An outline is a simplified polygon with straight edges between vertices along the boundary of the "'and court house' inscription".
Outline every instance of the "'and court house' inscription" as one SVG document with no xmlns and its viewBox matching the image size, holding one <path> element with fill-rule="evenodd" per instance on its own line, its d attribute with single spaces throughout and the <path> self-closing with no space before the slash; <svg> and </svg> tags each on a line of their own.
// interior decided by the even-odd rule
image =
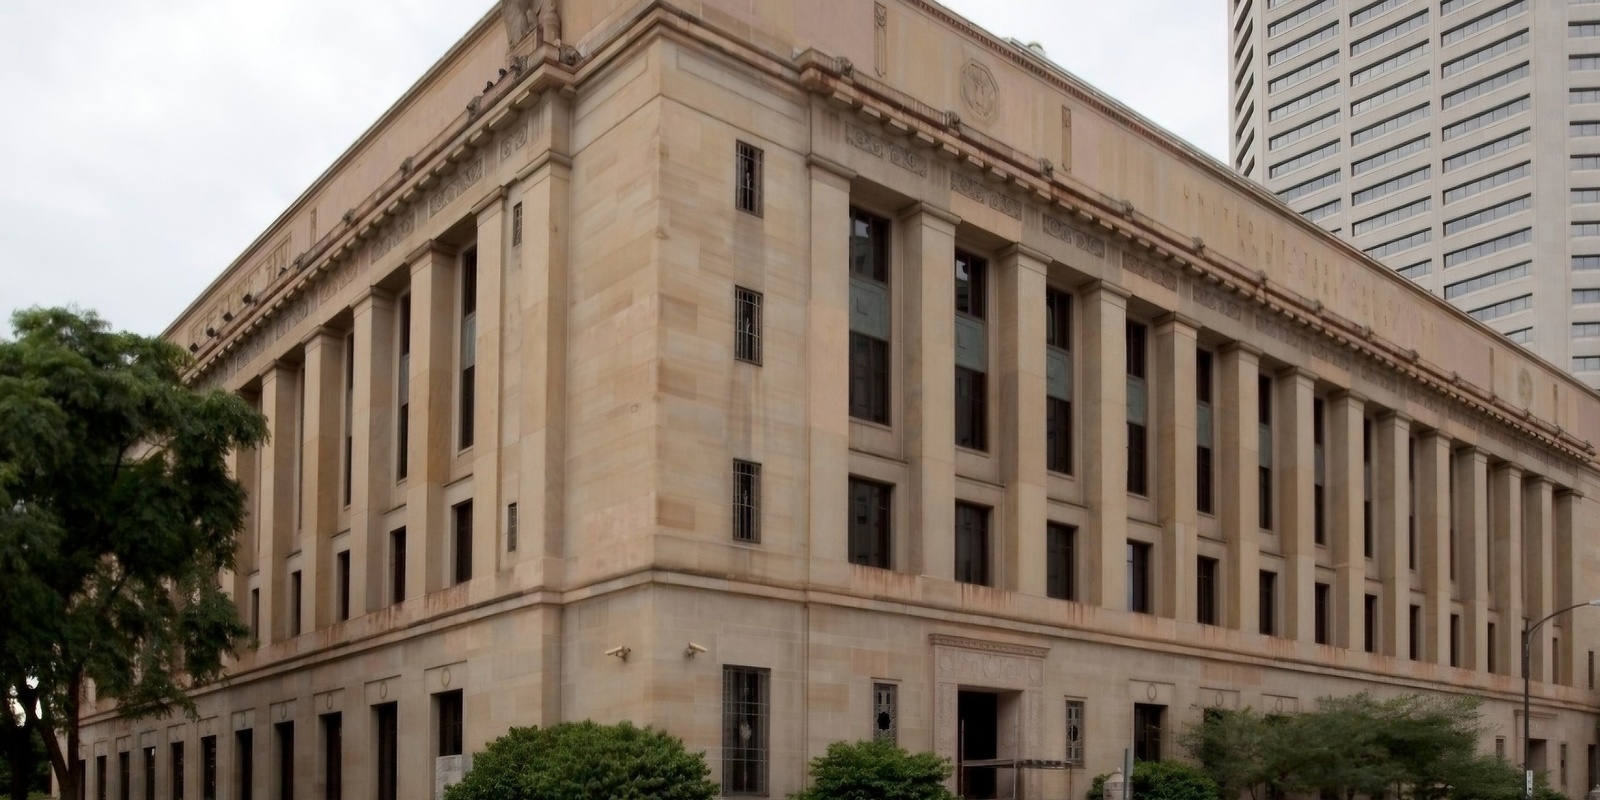
<svg viewBox="0 0 1600 800">
<path fill-rule="evenodd" d="M 846 125 L 845 138 L 848 143 L 881 159 L 887 155 L 891 163 L 922 177 L 927 177 L 928 159 L 909 149 L 888 141 L 870 131 L 851 125 Z"/>
<path fill-rule="evenodd" d="M 1106 257 L 1106 242 L 1102 239 L 1082 232 L 1062 221 L 1046 215 L 1042 221 L 1044 232 L 1048 235 L 1063 241 L 1071 243 L 1078 248 L 1099 257 Z"/>
<path fill-rule="evenodd" d="M 951 172 L 951 188 L 957 192 L 1012 217 L 1020 220 L 1023 203 L 1000 192 L 991 189 L 979 181 L 957 172 Z"/>
</svg>

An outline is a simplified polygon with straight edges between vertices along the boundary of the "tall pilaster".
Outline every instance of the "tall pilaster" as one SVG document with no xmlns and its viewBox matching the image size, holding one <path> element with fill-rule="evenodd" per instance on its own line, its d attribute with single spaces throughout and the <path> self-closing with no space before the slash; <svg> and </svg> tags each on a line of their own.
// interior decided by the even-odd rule
<svg viewBox="0 0 1600 800">
<path fill-rule="evenodd" d="M 492 575 L 508 552 L 502 536 L 506 511 L 501 501 L 502 415 L 503 322 L 507 309 L 505 287 L 505 253 L 509 246 L 503 191 L 496 191 L 473 209 L 477 226 L 477 277 L 476 354 L 474 404 L 475 435 L 471 455 L 474 507 L 472 575 L 479 576 Z"/>
<path fill-rule="evenodd" d="M 1455 541 L 1456 583 L 1463 607 L 1462 634 L 1462 666 L 1476 670 L 1485 670 L 1489 663 L 1489 643 L 1487 637 L 1487 626 L 1489 622 L 1488 560 L 1488 494 L 1487 453 L 1473 446 L 1458 448 L 1454 455 L 1456 488 L 1455 501 Z M 1503 671 L 1508 665 L 1497 663 L 1496 668 Z"/>
<path fill-rule="evenodd" d="M 1306 641 L 1314 638 L 1314 585 L 1315 565 L 1313 480 L 1314 476 L 1314 432 L 1313 425 L 1314 377 L 1304 370 L 1292 368 L 1285 371 L 1275 383 L 1276 397 L 1274 423 L 1276 473 L 1281 474 L 1277 488 L 1283 507 L 1277 526 L 1284 558 L 1284 637 Z"/>
<path fill-rule="evenodd" d="M 810 557 L 813 562 L 842 563 L 849 559 L 846 525 L 848 504 L 849 426 L 849 361 L 838 354 L 849 352 L 850 294 L 850 183 L 855 173 L 832 162 L 814 158 L 809 165 L 811 262 L 809 272 L 805 350 L 807 376 L 808 498 L 807 509 Z M 890 560 L 893 568 L 905 566 Z"/>
<path fill-rule="evenodd" d="M 1325 405 L 1326 467 L 1325 479 L 1327 526 L 1335 571 L 1333 637 L 1334 644 L 1351 649 L 1363 648 L 1366 636 L 1364 607 L 1367 558 L 1365 554 L 1365 470 L 1363 446 L 1365 398 L 1350 392 L 1342 392 L 1331 397 Z M 1393 631 L 1380 624 L 1379 632 L 1386 634 L 1379 642 L 1379 651 L 1394 656 Z"/>
<path fill-rule="evenodd" d="M 1258 612 L 1259 564 L 1259 442 L 1257 414 L 1258 405 L 1259 351 L 1242 344 L 1234 343 L 1219 349 L 1220 403 L 1217 408 L 1219 422 L 1218 459 L 1220 466 L 1218 508 L 1228 552 L 1225 581 L 1225 617 L 1229 627 L 1253 632 Z"/>
<path fill-rule="evenodd" d="M 1450 573 L 1450 556 L 1451 510 L 1450 506 L 1451 458 L 1451 439 L 1440 432 L 1431 430 L 1418 437 L 1415 443 L 1416 501 L 1419 548 L 1419 563 L 1424 591 L 1425 660 L 1438 664 L 1450 665 L 1450 623 L 1452 592 Z"/>
<path fill-rule="evenodd" d="M 1586 525 L 1580 516 L 1580 509 L 1584 504 L 1584 496 L 1572 489 L 1554 492 L 1552 510 L 1554 549 L 1556 567 L 1554 571 L 1554 601 L 1552 611 L 1591 599 L 1594 591 L 1582 584 L 1582 544 L 1585 534 L 1592 530 L 1592 526 Z M 1572 686 L 1580 685 L 1575 678 L 1578 673 L 1578 648 L 1572 644 L 1574 637 L 1569 634 L 1564 637 L 1569 643 L 1553 658 L 1554 683 Z M 1571 613 L 1552 622 L 1560 623 L 1563 633 L 1574 630 Z"/>
<path fill-rule="evenodd" d="M 355 355 L 352 416 L 352 485 L 350 519 L 350 600 L 352 617 L 383 607 L 387 532 L 381 522 L 383 512 L 393 504 L 396 472 L 395 459 L 396 324 L 394 298 L 387 292 L 373 288 L 356 300 L 353 310 Z"/>
<path fill-rule="evenodd" d="M 303 343 L 305 363 L 304 430 L 302 434 L 302 510 L 298 535 L 302 584 L 300 632 L 309 632 L 332 622 L 330 571 L 325 567 L 331 560 L 331 537 L 335 530 L 343 496 L 340 485 L 344 458 L 341 444 L 344 379 L 344 337 L 343 332 L 326 327 L 318 327 Z M 287 613 L 294 606 L 292 597 L 284 608 Z"/>
<path fill-rule="evenodd" d="M 909 567 L 923 575 L 947 579 L 954 578 L 954 453 L 954 359 L 954 268 L 955 230 L 960 218 L 924 203 L 910 207 L 903 218 L 906 282 L 905 399 L 899 406 L 905 419 L 905 437 L 910 461 L 912 562 Z"/>
<path fill-rule="evenodd" d="M 1127 442 L 1126 307 L 1128 294 L 1121 288 L 1099 281 L 1082 290 L 1084 361 L 1087 373 L 1083 392 L 1084 462 L 1085 499 L 1098 524 L 1098 529 L 1080 540 L 1083 549 L 1084 601 L 1109 609 L 1126 609 L 1127 487 Z"/>
<path fill-rule="evenodd" d="M 268 421 L 269 438 L 261 449 L 259 520 L 260 540 L 256 563 L 259 598 L 259 627 L 256 636 L 263 645 L 280 640 L 287 627 L 283 624 L 283 615 L 275 612 L 282 597 L 280 589 L 288 584 L 284 558 L 291 552 L 296 526 L 296 463 L 300 393 L 298 365 L 275 360 L 262 375 L 262 412 Z M 250 600 L 247 596 L 244 612 L 250 614 Z"/>
<path fill-rule="evenodd" d="M 443 489 L 453 451 L 451 435 L 454 413 L 451 377 L 453 371 L 455 255 L 429 243 L 412 256 L 411 265 L 412 302 L 409 469 L 406 484 L 408 545 L 406 585 L 411 596 L 450 586 L 448 522 L 443 504 Z"/>
<path fill-rule="evenodd" d="M 1049 256 L 1016 244 L 1000 254 L 998 280 L 1000 311 L 998 330 L 1000 342 L 1000 448 L 1006 494 L 1005 534 L 1001 541 L 1000 562 L 1009 587 L 1027 594 L 1045 595 L 1047 591 L 1046 533 L 1047 529 L 1045 438 L 1037 434 L 1046 429 L 1046 274 Z"/>
<path fill-rule="evenodd" d="M 1524 615 L 1531 620 L 1541 619 L 1554 610 L 1555 580 L 1553 509 L 1553 483 L 1543 476 L 1530 476 L 1523 484 L 1522 515 L 1522 528 L 1525 551 L 1522 563 Z M 1530 649 L 1530 678 L 1536 681 L 1551 681 L 1550 641 L 1556 629 L 1548 625 L 1537 631 Z"/>
<path fill-rule="evenodd" d="M 1421 637 L 1434 629 L 1424 617 L 1420 631 L 1410 631 L 1411 494 L 1410 477 L 1410 418 L 1397 412 L 1388 412 L 1372 422 L 1372 496 L 1376 562 L 1382 582 L 1381 615 L 1383 652 L 1402 657 L 1408 656 L 1411 636 Z M 1425 656 L 1425 645 L 1417 655 Z"/>
<path fill-rule="evenodd" d="M 1492 498 L 1488 545 L 1490 552 L 1489 564 L 1492 568 L 1489 584 L 1492 588 L 1491 600 L 1501 619 L 1495 639 L 1486 644 L 1495 649 L 1494 661 L 1507 674 L 1521 678 L 1521 624 L 1524 614 L 1524 599 L 1522 589 L 1522 560 L 1524 556 L 1522 469 L 1512 464 L 1499 464 L 1489 474 L 1489 491 Z"/>
<path fill-rule="evenodd" d="M 1197 447 L 1196 358 L 1198 323 L 1174 312 L 1156 320 L 1154 357 L 1158 511 L 1163 532 L 1157 557 L 1160 573 L 1158 598 L 1160 614 L 1182 621 L 1195 621 L 1196 543 L 1198 528 L 1197 489 L 1195 470 Z"/>
</svg>

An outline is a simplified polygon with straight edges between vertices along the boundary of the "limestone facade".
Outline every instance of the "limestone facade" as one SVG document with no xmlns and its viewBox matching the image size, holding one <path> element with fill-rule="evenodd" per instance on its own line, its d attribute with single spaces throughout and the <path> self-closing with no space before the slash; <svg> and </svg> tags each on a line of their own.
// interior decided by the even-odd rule
<svg viewBox="0 0 1600 800">
<path fill-rule="evenodd" d="M 902 746 L 991 765 L 962 772 L 962 790 L 977 796 L 1077 797 L 1128 748 L 1174 758 L 1179 732 L 1210 706 L 1297 710 L 1326 695 L 1425 691 L 1482 694 L 1491 738 L 1519 753 L 1520 624 L 1593 594 L 1600 398 L 1067 74 L 924 0 L 774 2 L 572 0 L 492 11 L 189 307 L 167 334 L 196 353 L 192 381 L 250 396 L 270 420 L 272 441 L 232 462 L 253 503 L 236 571 L 222 578 L 259 635 L 222 685 L 197 690 L 198 719 L 123 720 L 106 704 L 88 710 L 82 755 L 89 796 L 427 798 L 507 727 L 591 718 L 661 726 L 704 752 L 728 795 L 782 796 L 804 786 L 806 764 L 832 741 L 892 734 Z M 1600 617 L 1580 610 L 1543 627 L 1533 647 L 1535 757 L 1570 794 L 1589 788 L 1595 743 L 1592 658 Z"/>
</svg>

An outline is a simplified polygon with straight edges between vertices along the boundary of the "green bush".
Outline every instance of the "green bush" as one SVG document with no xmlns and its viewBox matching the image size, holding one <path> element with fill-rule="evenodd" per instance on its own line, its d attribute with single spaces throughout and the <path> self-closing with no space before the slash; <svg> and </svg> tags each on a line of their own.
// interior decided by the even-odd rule
<svg viewBox="0 0 1600 800">
<path fill-rule="evenodd" d="M 1131 790 L 1134 800 L 1219 800 L 1218 785 L 1199 768 L 1180 761 L 1137 761 L 1134 765 Z M 1103 774 L 1094 777 L 1086 800 L 1102 800 L 1105 782 L 1111 774 Z"/>
<path fill-rule="evenodd" d="M 808 790 L 790 796 L 792 800 L 955 800 L 944 783 L 954 772 L 949 761 L 930 753 L 912 754 L 887 741 L 862 741 L 853 743 L 837 742 L 830 744 L 825 754 L 812 760 L 810 769 L 812 785 Z"/>
<path fill-rule="evenodd" d="M 565 723 L 546 728 L 513 728 L 473 757 L 473 765 L 461 782 L 447 789 L 445 800 L 641 800 L 659 798 L 666 800 L 711 800 L 720 794 L 717 785 L 710 780 L 703 754 L 689 754 L 680 740 L 663 732 L 637 728 L 628 722 L 610 726 L 587 721 L 578 723 Z"/>
</svg>

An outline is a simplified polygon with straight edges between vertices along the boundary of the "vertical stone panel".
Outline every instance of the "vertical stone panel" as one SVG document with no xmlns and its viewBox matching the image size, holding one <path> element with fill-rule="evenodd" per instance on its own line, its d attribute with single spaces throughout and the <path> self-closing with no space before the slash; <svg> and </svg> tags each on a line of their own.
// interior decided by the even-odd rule
<svg viewBox="0 0 1600 800">
<path fill-rule="evenodd" d="M 1315 564 L 1313 483 L 1314 471 L 1313 415 L 1314 379 L 1309 372 L 1291 367 L 1276 381 L 1273 426 L 1275 440 L 1274 471 L 1282 511 L 1274 521 L 1282 548 L 1284 561 L 1282 637 L 1311 642 L 1314 637 L 1314 598 Z"/>
<path fill-rule="evenodd" d="M 1379 572 L 1383 587 L 1381 600 L 1383 652 L 1402 658 L 1409 657 L 1411 636 L 1410 593 L 1411 550 L 1410 419 L 1402 414 L 1390 411 L 1372 422 L 1372 485 L 1373 521 Z M 1431 629 L 1423 618 L 1422 630 L 1418 635 Z"/>
<path fill-rule="evenodd" d="M 1081 292 L 1084 378 L 1082 419 L 1083 423 L 1085 500 L 1098 525 L 1085 536 L 1079 536 L 1084 583 L 1083 601 L 1111 609 L 1127 609 L 1126 549 L 1127 545 L 1126 311 L 1128 295 L 1122 288 L 1098 281 Z"/>
<path fill-rule="evenodd" d="M 1415 446 L 1416 478 L 1416 501 L 1419 547 L 1419 567 L 1422 571 L 1426 633 L 1425 648 L 1426 660 L 1443 665 L 1450 664 L 1450 626 L 1452 585 L 1449 566 L 1451 515 L 1450 500 L 1451 440 L 1441 432 L 1430 431 L 1418 437 Z"/>
<path fill-rule="evenodd" d="M 505 302 L 505 253 L 510 248 L 503 192 L 496 192 L 476 208 L 477 240 L 477 302 L 475 390 L 475 433 L 471 456 L 474 504 L 473 539 L 473 576 L 478 577 L 494 574 L 506 551 L 502 535 L 506 511 L 501 501 L 502 415 L 512 407 L 502 395 L 503 317 L 507 310 Z"/>
<path fill-rule="evenodd" d="M 1501 622 L 1497 629 L 1496 640 L 1487 644 L 1495 649 L 1495 662 L 1507 674 L 1517 677 L 1522 675 L 1520 630 L 1524 612 L 1524 600 L 1521 583 L 1524 540 L 1523 529 L 1522 489 L 1523 475 L 1520 468 L 1510 464 L 1500 464 L 1489 474 L 1489 490 L 1492 497 L 1489 542 L 1493 607 L 1499 612 Z"/>
<path fill-rule="evenodd" d="M 849 445 L 850 182 L 853 173 L 828 161 L 813 160 L 809 167 L 811 261 L 808 284 L 805 353 L 806 382 L 808 499 L 805 528 L 810 534 L 809 551 L 813 562 L 820 562 L 823 577 L 829 575 L 829 564 L 842 564 L 849 559 L 847 522 Z M 898 569 L 905 565 L 891 561 L 891 566 Z"/>
<path fill-rule="evenodd" d="M 407 593 L 417 595 L 446 587 L 451 583 L 449 525 L 443 505 L 443 487 L 454 450 L 452 437 L 455 413 L 452 385 L 456 360 L 451 354 L 458 326 L 455 277 L 457 273 L 454 253 L 431 246 L 423 249 L 412 264 L 412 337 L 410 395 L 410 462 L 407 481 Z"/>
<path fill-rule="evenodd" d="M 1553 501 L 1552 482 L 1543 476 L 1530 476 L 1522 485 L 1522 527 L 1525 552 L 1522 562 L 1524 616 L 1534 620 L 1540 619 L 1553 611 L 1556 579 L 1554 559 Z M 1554 630 L 1541 628 L 1531 645 L 1529 674 L 1532 680 L 1549 681 L 1551 677 L 1550 640 Z M 1576 643 L 1569 640 L 1568 644 L 1576 648 Z"/>
<path fill-rule="evenodd" d="M 906 286 L 905 396 L 894 408 L 903 416 L 910 460 L 912 508 L 910 518 L 913 556 L 908 567 L 921 574 L 949 580 L 954 577 L 954 312 L 954 235 L 959 219 L 944 211 L 922 203 L 910 209 L 903 219 Z"/>
<path fill-rule="evenodd" d="M 302 577 L 302 617 L 299 623 L 301 632 L 308 632 L 331 624 L 332 572 L 325 567 L 331 560 L 331 537 L 335 531 L 343 496 L 341 482 L 344 459 L 341 446 L 344 381 L 344 334 L 337 330 L 321 326 L 304 341 L 305 367 L 304 430 L 302 434 L 302 509 L 298 534 Z M 285 611 L 292 609 L 293 598 L 289 598 Z"/>
<path fill-rule="evenodd" d="M 996 283 L 999 296 L 999 447 L 1006 493 L 1005 524 L 1000 550 L 1001 574 L 1005 579 L 1004 587 L 1035 595 L 1045 595 L 1047 587 L 1046 531 L 1047 527 L 1045 438 L 1046 418 L 1046 310 L 1045 305 L 1047 256 L 1015 245 L 1002 253 Z"/>
<path fill-rule="evenodd" d="M 387 549 L 387 532 L 381 522 L 383 512 L 392 501 L 395 469 L 393 440 L 395 436 L 396 346 L 395 300 L 389 293 L 374 288 L 356 301 L 354 306 L 355 350 L 352 426 L 352 484 L 350 558 L 351 570 L 349 591 L 352 617 L 385 606 L 383 592 Z"/>
<path fill-rule="evenodd" d="M 1259 443 L 1257 421 L 1259 362 L 1260 352 L 1239 342 L 1220 348 L 1218 423 L 1218 507 L 1228 555 L 1224 581 L 1225 591 L 1224 613 L 1229 628 L 1251 632 L 1258 613 L 1259 564 L 1260 558 L 1258 514 L 1259 496 Z"/>
<path fill-rule="evenodd" d="M 1490 642 L 1486 639 L 1489 620 L 1488 563 L 1488 499 L 1487 452 L 1472 446 L 1457 449 L 1453 458 L 1456 484 L 1455 507 L 1455 582 L 1463 607 L 1461 650 L 1464 667 L 1483 671 L 1488 664 Z M 1504 671 L 1508 665 L 1497 663 L 1497 669 Z"/>
<path fill-rule="evenodd" d="M 1160 615 L 1183 621 L 1196 621 L 1196 540 L 1198 528 L 1197 489 L 1194 467 L 1197 458 L 1196 377 L 1197 322 L 1177 314 L 1167 314 L 1156 321 L 1154 346 L 1154 407 L 1157 503 L 1162 532 L 1156 560 L 1159 569 L 1156 598 Z"/>
<path fill-rule="evenodd" d="M 1366 577 L 1364 493 L 1363 432 L 1365 397 L 1343 391 L 1329 399 L 1324 406 L 1326 476 L 1324 481 L 1326 523 L 1335 571 L 1332 641 L 1338 646 L 1359 650 L 1365 646 L 1365 581 Z M 1379 630 L 1390 635 L 1380 641 L 1379 651 L 1394 656 L 1392 631 Z"/>
</svg>

